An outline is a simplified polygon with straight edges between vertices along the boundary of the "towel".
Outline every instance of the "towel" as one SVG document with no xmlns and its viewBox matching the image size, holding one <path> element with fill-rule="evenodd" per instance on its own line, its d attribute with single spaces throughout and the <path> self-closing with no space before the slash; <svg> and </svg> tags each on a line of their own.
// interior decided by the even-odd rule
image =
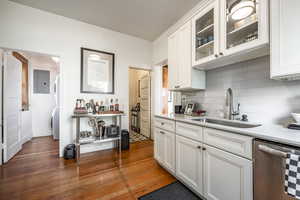
<svg viewBox="0 0 300 200">
<path fill-rule="evenodd" d="M 300 155 L 297 155 L 292 153 L 288 153 L 287 156 L 286 161 L 285 180 L 285 192 L 289 195 L 295 198 L 300 200 Z"/>
</svg>

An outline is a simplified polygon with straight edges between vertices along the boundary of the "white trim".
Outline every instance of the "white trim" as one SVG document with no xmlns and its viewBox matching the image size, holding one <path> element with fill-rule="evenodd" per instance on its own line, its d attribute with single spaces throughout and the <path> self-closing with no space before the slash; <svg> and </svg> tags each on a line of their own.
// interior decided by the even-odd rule
<svg viewBox="0 0 300 200">
<path fill-rule="evenodd" d="M 3 114 L 2 109 L 2 103 L 3 97 L 2 92 L 3 88 L 2 81 L 3 65 L 4 62 L 3 51 L 4 50 L 0 49 L 0 95 L 1 93 L 0 98 L 0 167 L 2 164 L 2 159 L 3 159 L 2 155 L 3 147 L 2 140 L 3 142 L 2 133 L 2 118 Z"/>
</svg>

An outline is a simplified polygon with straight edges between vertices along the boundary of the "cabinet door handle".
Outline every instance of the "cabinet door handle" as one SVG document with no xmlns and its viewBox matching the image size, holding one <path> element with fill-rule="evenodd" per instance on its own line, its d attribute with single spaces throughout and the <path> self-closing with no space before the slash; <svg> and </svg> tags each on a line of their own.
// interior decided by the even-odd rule
<svg viewBox="0 0 300 200">
<path fill-rule="evenodd" d="M 198 150 L 199 149 L 203 148 L 201 146 L 197 146 Z"/>
<path fill-rule="evenodd" d="M 161 125 L 163 126 L 164 124 L 162 121 Z"/>
<path fill-rule="evenodd" d="M 216 59 L 218 56 L 218 54 L 215 54 Z"/>
<path fill-rule="evenodd" d="M 201 149 L 204 151 L 207 149 L 204 147 Z"/>
<path fill-rule="evenodd" d="M 161 131 L 160 132 L 161 134 L 165 134 L 165 132 Z"/>
<path fill-rule="evenodd" d="M 221 56 L 225 55 L 221 52 L 218 54 Z"/>
</svg>

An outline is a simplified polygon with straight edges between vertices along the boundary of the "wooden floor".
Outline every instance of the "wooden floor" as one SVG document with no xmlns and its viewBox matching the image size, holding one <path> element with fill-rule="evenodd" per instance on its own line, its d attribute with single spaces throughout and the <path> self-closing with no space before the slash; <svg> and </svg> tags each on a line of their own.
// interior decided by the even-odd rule
<svg viewBox="0 0 300 200">
<path fill-rule="evenodd" d="M 62 158 L 58 158 L 58 142 L 53 141 L 51 137 L 47 137 L 35 139 L 25 144 L 23 150 L 16 155 L 13 159 L 6 164 L 0 167 L 1 171 L 0 178 L 0 200 L 124 200 L 132 200 L 166 185 L 172 183 L 175 179 L 157 164 L 153 157 L 153 141 L 148 141 L 138 142 L 131 145 L 130 151 L 123 151 L 121 160 L 122 164 L 118 165 L 115 151 L 111 150 L 92 153 L 82 155 L 79 167 L 74 161 L 66 161 Z"/>
</svg>

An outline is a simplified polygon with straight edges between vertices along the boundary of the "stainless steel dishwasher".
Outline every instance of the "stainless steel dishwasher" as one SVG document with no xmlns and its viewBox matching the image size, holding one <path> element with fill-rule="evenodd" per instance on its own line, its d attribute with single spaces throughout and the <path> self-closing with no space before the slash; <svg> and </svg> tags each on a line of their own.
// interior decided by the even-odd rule
<svg viewBox="0 0 300 200">
<path fill-rule="evenodd" d="M 288 152 L 300 154 L 300 148 L 293 147 L 265 141 L 261 140 L 255 140 L 254 143 L 254 200 L 296 200 L 296 199 L 287 195 L 284 190 L 285 165 L 285 159 Z"/>
</svg>

